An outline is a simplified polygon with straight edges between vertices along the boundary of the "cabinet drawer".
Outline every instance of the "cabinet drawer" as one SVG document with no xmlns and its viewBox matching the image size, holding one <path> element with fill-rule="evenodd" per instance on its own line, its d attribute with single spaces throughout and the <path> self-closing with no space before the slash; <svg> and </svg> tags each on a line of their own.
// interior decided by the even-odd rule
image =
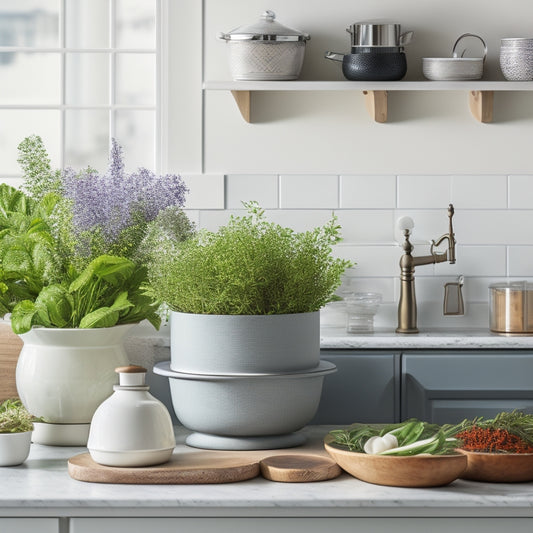
<svg viewBox="0 0 533 533">
<path fill-rule="evenodd" d="M 399 397 L 398 374 L 399 354 L 376 352 L 360 352 L 325 350 L 321 354 L 321 359 L 333 362 L 337 367 L 337 372 L 326 377 L 324 383 L 320 405 L 317 413 L 311 424 L 334 424 L 347 425 L 355 422 L 388 423 L 396 421 L 399 416 Z"/>
<path fill-rule="evenodd" d="M 0 518 L 0 532 L 5 533 L 59 533 L 59 518 Z"/>
<path fill-rule="evenodd" d="M 402 419 L 413 417 L 441 424 L 459 422 L 464 419 L 478 416 L 491 417 L 501 411 L 520 409 L 526 412 L 533 412 L 533 354 L 522 352 L 463 352 L 402 354 L 402 375 L 401 384 L 402 392 L 401 415 Z"/>
</svg>

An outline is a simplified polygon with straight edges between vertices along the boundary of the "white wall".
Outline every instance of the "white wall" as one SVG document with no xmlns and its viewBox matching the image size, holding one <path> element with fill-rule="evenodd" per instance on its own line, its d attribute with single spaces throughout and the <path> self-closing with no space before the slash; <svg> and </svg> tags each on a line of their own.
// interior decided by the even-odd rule
<svg viewBox="0 0 533 533">
<path fill-rule="evenodd" d="M 508 277 L 533 278 L 533 165 L 530 153 L 533 128 L 533 92 L 497 92 L 492 125 L 476 122 L 469 113 L 466 92 L 393 92 L 389 94 L 389 123 L 379 124 L 370 121 L 359 92 L 286 93 L 258 93 L 253 95 L 254 124 L 244 123 L 228 91 L 200 91 L 202 81 L 230 80 L 226 44 L 216 39 L 216 34 L 253 21 L 267 8 L 276 11 L 279 22 L 311 34 L 301 78 L 308 80 L 342 80 L 340 66 L 323 58 L 324 50 L 349 51 L 349 36 L 344 29 L 353 22 L 369 19 L 387 19 L 415 32 L 415 41 L 407 47 L 409 81 L 421 79 L 421 57 L 450 55 L 454 40 L 465 31 L 480 34 L 487 42 L 489 50 L 485 79 L 502 80 L 498 64 L 499 40 L 504 37 L 532 37 L 533 4 L 527 0 L 509 2 L 448 0 L 368 0 L 357 2 L 350 0 L 280 0 L 206 0 L 202 2 L 171 2 L 171 25 L 184 33 L 174 33 L 170 58 L 170 98 L 175 108 L 170 123 L 169 169 L 189 174 L 191 215 L 203 226 L 215 229 L 245 200 L 258 199 L 273 219 L 302 230 L 325 221 L 334 210 L 343 225 L 345 240 L 336 253 L 358 262 L 354 272 L 357 290 L 381 290 L 387 303 L 376 320 L 382 325 L 394 326 L 398 284 L 400 250 L 395 241 L 394 223 L 399 215 L 409 214 L 416 220 L 415 241 L 422 242 L 437 237 L 447 229 L 446 207 L 451 200 L 456 208 L 457 264 L 418 267 L 416 275 L 420 325 L 487 325 L 488 283 Z M 441 317 L 443 284 L 464 273 L 467 314 L 464 318 Z M 428 252 L 418 245 L 418 253 Z"/>
</svg>

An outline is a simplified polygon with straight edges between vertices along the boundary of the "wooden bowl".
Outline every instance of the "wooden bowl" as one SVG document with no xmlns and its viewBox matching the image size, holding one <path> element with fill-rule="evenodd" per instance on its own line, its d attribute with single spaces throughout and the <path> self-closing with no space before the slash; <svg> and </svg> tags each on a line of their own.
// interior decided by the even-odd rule
<svg viewBox="0 0 533 533">
<path fill-rule="evenodd" d="M 467 467 L 460 477 L 465 479 L 488 482 L 526 482 L 533 481 L 533 454 L 518 453 L 514 454 L 489 453 L 458 450 L 467 457 Z"/>
<path fill-rule="evenodd" d="M 458 478 L 467 467 L 467 458 L 464 454 L 442 455 L 386 456 L 352 452 L 330 444 L 325 443 L 325 448 L 331 456 L 346 472 L 359 479 L 373 484 L 402 487 L 430 487 L 446 485 Z"/>
</svg>

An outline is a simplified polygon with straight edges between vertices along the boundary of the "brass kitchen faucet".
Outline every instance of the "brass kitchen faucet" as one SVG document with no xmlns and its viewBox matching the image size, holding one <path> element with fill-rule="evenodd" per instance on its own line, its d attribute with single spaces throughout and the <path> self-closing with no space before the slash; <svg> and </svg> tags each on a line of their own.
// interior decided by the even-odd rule
<svg viewBox="0 0 533 533">
<path fill-rule="evenodd" d="M 430 255 L 416 257 L 411 254 L 414 248 L 409 240 L 410 232 L 413 227 L 413 222 L 409 217 L 405 217 L 399 221 L 402 230 L 405 237 L 403 245 L 404 253 L 400 259 L 401 277 L 401 284 L 400 297 L 398 309 L 398 326 L 396 330 L 397 333 L 407 333 L 411 334 L 419 332 L 417 325 L 417 308 L 415 290 L 415 267 L 425 265 L 439 263 L 447 261 L 452 264 L 456 263 L 455 250 L 456 241 L 453 230 L 452 219 L 454 212 L 454 207 L 450 203 L 448 208 L 449 226 L 449 231 L 436 240 L 432 240 L 430 251 Z M 444 240 L 448 240 L 448 249 L 442 253 L 437 253 L 433 250 L 440 245 Z"/>
</svg>

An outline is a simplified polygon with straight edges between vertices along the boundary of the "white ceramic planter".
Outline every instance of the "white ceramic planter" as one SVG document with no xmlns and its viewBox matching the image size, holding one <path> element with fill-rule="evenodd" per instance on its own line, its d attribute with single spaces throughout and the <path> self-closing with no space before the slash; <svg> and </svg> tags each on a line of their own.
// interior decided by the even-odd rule
<svg viewBox="0 0 533 533">
<path fill-rule="evenodd" d="M 0 467 L 19 465 L 25 461 L 29 455 L 31 444 L 31 439 L 32 431 L 27 432 L 13 433 L 0 433 Z"/>
<path fill-rule="evenodd" d="M 121 325 L 110 328 L 78 329 L 34 328 L 29 332 L 21 335 L 24 344 L 19 357 L 16 370 L 16 381 L 20 399 L 29 412 L 48 423 L 64 425 L 69 436 L 68 442 L 62 441 L 56 444 L 76 444 L 77 435 L 71 435 L 74 425 L 82 425 L 76 433 L 86 443 L 90 421 L 97 407 L 113 393 L 113 386 L 117 381 L 115 367 L 128 365 L 126 353 L 122 344 L 123 338 L 132 325 Z M 45 427 L 45 442 L 39 442 L 42 424 L 36 424 L 33 440 L 44 444 L 55 444 L 54 437 L 49 431 L 50 427 Z"/>
<path fill-rule="evenodd" d="M 319 365 L 320 339 L 320 316 L 318 312 L 276 315 L 207 315 L 171 312 L 171 370 L 178 372 L 206 374 L 296 372 L 308 370 Z"/>
</svg>

